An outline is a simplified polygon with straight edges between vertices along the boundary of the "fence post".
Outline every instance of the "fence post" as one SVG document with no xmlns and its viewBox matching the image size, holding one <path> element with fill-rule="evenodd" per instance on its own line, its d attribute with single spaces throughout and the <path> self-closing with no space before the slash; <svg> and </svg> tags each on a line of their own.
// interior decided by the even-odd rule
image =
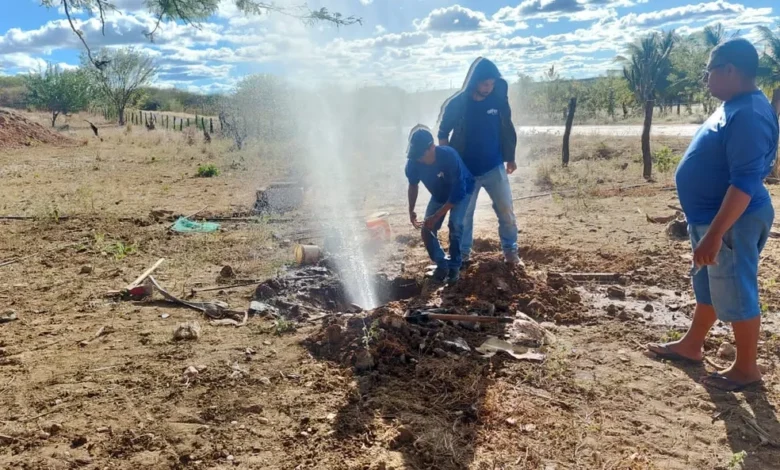
<svg viewBox="0 0 780 470">
<path fill-rule="evenodd" d="M 198 116 L 196 113 L 195 118 L 195 126 L 197 130 L 198 127 Z"/>
<path fill-rule="evenodd" d="M 210 118 L 210 131 L 212 134 L 214 133 L 213 118 Z"/>
<path fill-rule="evenodd" d="M 570 145 L 569 145 L 572 126 L 573 126 L 573 121 L 576 109 L 577 100 L 576 96 L 570 99 L 568 110 L 568 113 L 566 117 L 566 125 L 564 134 L 563 139 L 563 150 L 562 161 L 564 168 L 568 165 L 570 158 Z"/>
<path fill-rule="evenodd" d="M 187 127 L 190 127 L 190 119 L 188 116 L 187 121 Z"/>
<path fill-rule="evenodd" d="M 182 118 L 184 117 L 180 118 L 180 131 L 183 131 L 184 122 L 184 118 Z"/>
</svg>

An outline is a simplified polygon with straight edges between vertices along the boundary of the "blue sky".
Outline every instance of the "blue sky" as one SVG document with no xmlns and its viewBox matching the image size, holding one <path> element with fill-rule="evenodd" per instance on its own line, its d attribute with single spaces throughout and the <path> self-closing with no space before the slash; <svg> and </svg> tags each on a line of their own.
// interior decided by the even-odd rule
<svg viewBox="0 0 780 470">
<path fill-rule="evenodd" d="M 538 77 L 553 64 L 565 77 L 597 76 L 615 68 L 614 58 L 630 41 L 650 31 L 672 29 L 687 35 L 717 22 L 756 41 L 756 25 L 776 26 L 780 20 L 780 5 L 774 0 L 458 0 L 309 0 L 309 6 L 361 17 L 364 25 L 336 28 L 325 25 L 307 27 L 297 20 L 279 15 L 248 17 L 237 11 L 232 0 L 223 0 L 218 13 L 198 28 L 172 23 L 165 24 L 152 44 L 143 34 L 151 29 L 155 21 L 144 8 L 144 0 L 112 0 L 122 12 L 108 15 L 105 36 L 101 34 L 98 19 L 79 14 L 78 25 L 93 48 L 134 46 L 156 57 L 160 70 L 157 85 L 206 92 L 228 91 L 245 74 L 262 72 L 283 75 L 301 84 L 335 83 L 347 87 L 375 84 L 395 85 L 410 90 L 446 88 L 459 85 L 472 59 L 481 55 L 492 58 L 508 78 L 523 73 Z M 4 13 L 0 18 L 0 74 L 11 75 L 36 70 L 49 62 L 70 66 L 78 65 L 81 46 L 59 10 L 42 8 L 39 0 L 3 0 Z M 296 5 L 302 2 L 288 0 L 275 3 Z"/>
</svg>

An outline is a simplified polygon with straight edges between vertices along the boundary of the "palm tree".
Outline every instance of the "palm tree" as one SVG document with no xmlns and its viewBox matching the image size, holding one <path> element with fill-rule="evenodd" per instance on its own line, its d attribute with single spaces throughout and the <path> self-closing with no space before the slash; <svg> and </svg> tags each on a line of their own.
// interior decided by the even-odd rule
<svg viewBox="0 0 780 470">
<path fill-rule="evenodd" d="M 776 112 L 780 115 L 780 32 L 776 34 L 769 28 L 765 26 L 758 26 L 759 30 L 766 46 L 761 58 L 761 64 L 759 76 L 760 83 L 768 89 L 772 90 L 772 104 Z"/>
<path fill-rule="evenodd" d="M 638 102 L 644 104 L 645 116 L 642 137 L 642 152 L 644 165 L 643 176 L 650 181 L 652 177 L 652 158 L 650 146 L 650 132 L 652 124 L 654 102 L 657 95 L 668 86 L 668 80 L 672 67 L 670 56 L 676 41 L 674 30 L 664 33 L 652 33 L 642 38 L 638 42 L 631 44 L 627 47 L 628 57 L 618 57 L 618 60 L 624 63 L 623 74 Z"/>
</svg>

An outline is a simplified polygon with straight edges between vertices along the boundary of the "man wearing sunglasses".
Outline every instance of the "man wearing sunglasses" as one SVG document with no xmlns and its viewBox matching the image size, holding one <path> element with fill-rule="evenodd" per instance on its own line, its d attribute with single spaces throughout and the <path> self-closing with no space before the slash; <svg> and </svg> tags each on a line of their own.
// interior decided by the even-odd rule
<svg viewBox="0 0 780 470">
<path fill-rule="evenodd" d="M 717 320 L 732 324 L 738 352 L 735 361 L 727 369 L 701 378 L 702 385 L 725 391 L 740 391 L 761 383 L 761 374 L 757 364 L 757 351 L 761 320 L 758 286 L 759 256 L 767 240 L 774 217 L 772 202 L 763 181 L 774 165 L 778 146 L 778 119 L 768 99 L 755 85 L 759 59 L 755 47 L 745 39 L 734 39 L 720 45 L 712 51 L 705 74 L 710 93 L 724 102 L 696 133 L 678 168 L 675 176 L 680 203 L 687 217 L 693 250 L 693 265 L 691 274 L 696 303 L 692 324 L 682 340 L 670 343 L 648 345 L 649 350 L 663 359 L 702 363 L 705 337 Z"/>
</svg>

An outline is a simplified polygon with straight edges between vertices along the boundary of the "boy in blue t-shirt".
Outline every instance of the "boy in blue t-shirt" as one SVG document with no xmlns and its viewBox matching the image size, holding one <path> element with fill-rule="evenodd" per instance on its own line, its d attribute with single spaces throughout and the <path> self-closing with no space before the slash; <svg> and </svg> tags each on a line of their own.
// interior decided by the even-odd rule
<svg viewBox="0 0 780 470">
<path fill-rule="evenodd" d="M 408 196 L 410 221 L 415 228 L 421 229 L 423 241 L 430 257 L 438 265 L 432 277 L 438 282 L 446 281 L 451 285 L 458 281 L 462 262 L 461 255 L 461 245 L 465 216 L 471 194 L 474 188 L 474 179 L 456 151 L 452 147 L 436 146 L 431 132 L 424 126 L 419 125 L 411 130 L 405 173 L 409 182 Z M 419 222 L 415 210 L 420 181 L 431 194 L 423 222 Z M 444 217 L 449 211 L 449 259 L 445 254 L 436 234 L 443 224 Z"/>
<path fill-rule="evenodd" d="M 761 373 L 756 362 L 761 320 L 758 284 L 759 257 L 769 235 L 774 217 L 773 205 L 763 181 L 773 168 L 778 148 L 778 117 L 766 97 L 755 85 L 759 61 L 757 51 L 751 43 L 743 39 L 736 39 L 721 44 L 712 51 L 707 69 L 709 88 L 713 96 L 723 100 L 723 104 L 698 130 L 679 165 L 675 176 L 680 203 L 687 217 L 693 250 L 692 284 L 697 302 L 691 327 L 681 341 L 648 345 L 648 349 L 661 358 L 701 363 L 705 338 L 716 321 L 731 323 L 736 341 L 737 354 L 734 363 L 725 370 L 701 378 L 702 385 L 726 391 L 739 391 L 761 382 Z"/>
</svg>

